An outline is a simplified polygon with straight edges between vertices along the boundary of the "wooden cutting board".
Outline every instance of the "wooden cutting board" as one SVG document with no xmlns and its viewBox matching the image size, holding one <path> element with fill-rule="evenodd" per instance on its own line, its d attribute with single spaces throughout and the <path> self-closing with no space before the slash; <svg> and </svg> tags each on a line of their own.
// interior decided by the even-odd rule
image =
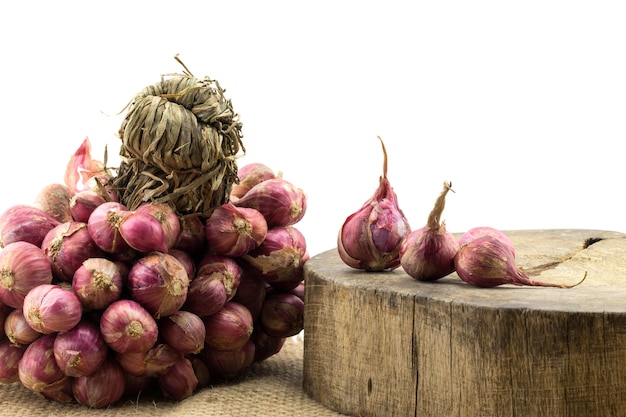
<svg viewBox="0 0 626 417">
<path fill-rule="evenodd" d="M 462 281 L 455 273 L 435 282 L 420 282 L 407 275 L 401 268 L 388 272 L 370 273 L 349 268 L 340 259 L 335 249 L 313 256 L 305 266 L 305 304 L 303 384 L 307 394 L 333 410 L 353 416 L 459 416 L 484 417 L 520 416 L 525 417 L 626 416 L 626 235 L 618 232 L 589 230 L 523 230 L 506 232 L 516 247 L 518 265 L 534 278 L 543 281 L 574 284 L 588 274 L 583 284 L 569 289 L 504 285 L 493 288 L 477 288 Z"/>
</svg>

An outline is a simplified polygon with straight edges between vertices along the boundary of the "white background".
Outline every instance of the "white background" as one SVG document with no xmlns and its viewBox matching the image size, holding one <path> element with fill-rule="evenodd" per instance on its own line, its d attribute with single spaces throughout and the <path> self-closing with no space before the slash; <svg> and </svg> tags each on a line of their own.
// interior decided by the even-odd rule
<svg viewBox="0 0 626 417">
<path fill-rule="evenodd" d="M 310 207 L 298 226 L 307 239 L 311 255 L 336 247 L 336 234 L 347 216 L 358 209 L 376 190 L 383 166 L 378 134 L 384 139 L 389 155 L 389 179 L 413 228 L 423 226 L 444 181 L 451 180 L 456 193 L 448 196 L 444 217 L 450 231 L 459 232 L 484 224 L 505 230 L 556 228 L 602 229 L 626 232 L 622 143 L 626 133 L 626 7 L 622 1 L 400 1 L 360 2 L 324 1 L 150 1 L 91 2 L 43 1 L 3 2 L 0 8 L 0 124 L 1 210 L 14 204 L 31 202 L 39 188 L 51 182 L 62 182 L 66 161 L 87 135 L 92 142 L 94 157 L 100 157 L 109 143 L 110 162 L 115 160 L 120 142 L 115 135 L 123 116 L 118 114 L 139 90 L 182 68 L 173 58 L 177 53 L 195 76 L 217 78 L 243 122 L 243 140 L 248 152 L 239 163 L 263 162 L 306 191 Z"/>
</svg>

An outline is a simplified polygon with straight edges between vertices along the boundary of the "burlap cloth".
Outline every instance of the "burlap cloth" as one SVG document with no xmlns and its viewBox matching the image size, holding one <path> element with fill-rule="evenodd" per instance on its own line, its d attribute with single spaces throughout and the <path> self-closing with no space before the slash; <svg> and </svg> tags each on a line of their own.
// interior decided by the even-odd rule
<svg viewBox="0 0 626 417">
<path fill-rule="evenodd" d="M 252 367 L 246 374 L 236 381 L 223 385 L 209 387 L 201 390 L 188 399 L 178 402 L 171 402 L 155 397 L 122 402 L 118 405 L 104 409 L 92 409 L 73 403 L 65 404 L 41 398 L 25 388 L 19 382 L 8 385 L 0 385 L 0 415 L 25 417 L 48 416 L 101 416 L 105 417 L 120 416 L 179 416 L 226 417 L 257 416 L 310 416 L 314 417 L 331 416 L 342 416 L 311 399 L 302 389 L 303 355 L 303 334 L 288 339 L 279 353 Z"/>
</svg>

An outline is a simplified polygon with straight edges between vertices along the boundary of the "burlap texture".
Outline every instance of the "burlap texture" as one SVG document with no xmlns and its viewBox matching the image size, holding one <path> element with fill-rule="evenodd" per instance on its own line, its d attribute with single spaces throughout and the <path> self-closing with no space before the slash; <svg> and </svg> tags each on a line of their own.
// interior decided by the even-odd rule
<svg viewBox="0 0 626 417">
<path fill-rule="evenodd" d="M 303 354 L 303 336 L 301 334 L 287 340 L 279 353 L 254 366 L 240 379 L 227 384 L 205 388 L 187 399 L 179 402 L 172 402 L 161 399 L 139 397 L 138 401 L 126 401 L 115 406 L 104 409 L 91 409 L 74 403 L 64 404 L 42 398 L 25 388 L 19 383 L 0 386 L 0 415 L 5 416 L 34 417 L 48 417 L 55 416 L 70 417 L 79 416 L 124 417 L 163 416 L 208 417 L 215 416 L 226 417 L 257 416 L 277 417 L 308 416 L 314 417 L 333 416 L 342 416 L 308 397 L 302 388 Z"/>
</svg>

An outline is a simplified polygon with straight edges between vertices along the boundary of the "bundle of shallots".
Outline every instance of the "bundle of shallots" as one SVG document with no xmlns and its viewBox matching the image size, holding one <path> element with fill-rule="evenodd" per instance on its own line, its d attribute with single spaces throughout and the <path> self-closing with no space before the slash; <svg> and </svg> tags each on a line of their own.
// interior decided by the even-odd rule
<svg viewBox="0 0 626 417">
<path fill-rule="evenodd" d="M 100 409 L 150 390 L 170 400 L 182 400 L 204 387 L 242 376 L 252 365 L 280 352 L 285 340 L 303 330 L 304 300 L 303 266 L 309 257 L 304 236 L 295 226 L 307 212 L 305 192 L 260 163 L 237 168 L 241 124 L 216 80 L 197 79 L 187 74 L 167 77 L 143 90 L 134 98 L 120 130 L 122 165 L 116 170 L 91 157 L 90 141 L 86 138 L 68 163 L 63 184 L 50 184 L 35 195 L 33 204 L 16 204 L 0 215 L 0 383 L 19 383 L 46 398 Z"/>
</svg>

